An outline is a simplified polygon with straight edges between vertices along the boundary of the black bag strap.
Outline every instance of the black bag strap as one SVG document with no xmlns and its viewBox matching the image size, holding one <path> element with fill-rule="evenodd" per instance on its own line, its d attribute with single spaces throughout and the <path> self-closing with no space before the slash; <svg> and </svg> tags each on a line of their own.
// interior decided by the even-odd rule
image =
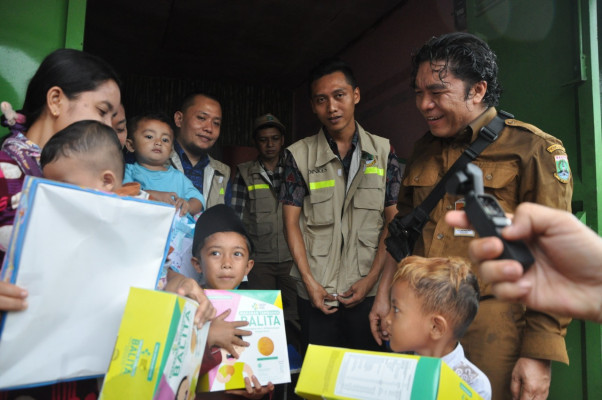
<svg viewBox="0 0 602 400">
<path fill-rule="evenodd" d="M 465 168 L 467 164 L 475 159 L 487 146 L 495 141 L 498 137 L 505 124 L 505 120 L 515 116 L 502 110 L 499 110 L 497 116 L 485 126 L 480 129 L 477 139 L 465 150 L 431 192 L 424 201 L 411 212 L 402 219 L 405 226 L 413 226 L 417 227 L 421 230 L 428 219 L 430 213 L 446 192 L 446 183 L 455 173 Z"/>
</svg>

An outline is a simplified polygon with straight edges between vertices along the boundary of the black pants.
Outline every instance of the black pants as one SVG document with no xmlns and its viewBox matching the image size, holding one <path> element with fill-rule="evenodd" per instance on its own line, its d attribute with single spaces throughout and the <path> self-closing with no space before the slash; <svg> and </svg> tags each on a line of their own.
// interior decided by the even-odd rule
<svg viewBox="0 0 602 400">
<path fill-rule="evenodd" d="M 385 351 L 385 347 L 377 344 L 372 335 L 368 317 L 374 301 L 374 297 L 366 297 L 363 302 L 352 308 L 346 308 L 341 305 L 335 313 L 327 315 L 312 306 L 310 301 L 298 297 L 297 303 L 301 324 L 301 334 L 302 354 L 304 355 L 308 344 L 314 344 L 328 346 L 377 351 Z"/>
</svg>

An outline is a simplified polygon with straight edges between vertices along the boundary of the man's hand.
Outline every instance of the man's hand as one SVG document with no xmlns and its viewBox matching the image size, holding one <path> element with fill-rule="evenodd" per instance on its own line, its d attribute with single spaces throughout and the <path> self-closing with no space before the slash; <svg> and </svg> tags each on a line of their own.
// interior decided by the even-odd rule
<svg viewBox="0 0 602 400">
<path fill-rule="evenodd" d="M 386 252 L 384 265 L 378 289 L 369 317 L 370 329 L 375 340 L 380 346 L 385 341 L 389 340 L 388 333 L 385 325 L 385 321 L 390 309 L 390 289 L 394 275 L 397 270 L 397 264 L 394 258 L 388 253 Z"/>
<path fill-rule="evenodd" d="M 545 360 L 526 358 L 519 358 L 512 372 L 511 387 L 511 392 L 514 400 L 545 400 L 548 396 L 551 379 L 551 361 Z"/>
<path fill-rule="evenodd" d="M 26 290 L 15 285 L 8 283 L 0 281 L 0 311 L 21 311 L 26 309 L 28 304 L 27 303 L 26 298 L 28 294 Z"/>
<path fill-rule="evenodd" d="M 320 310 L 325 314 L 332 314 L 338 310 L 338 308 L 327 305 L 324 301 L 335 301 L 338 299 L 336 297 L 326 292 L 326 291 L 318 282 L 311 278 L 304 281 L 308 294 L 310 298 L 310 301 L 314 307 Z"/>
<path fill-rule="evenodd" d="M 524 273 L 522 266 L 516 260 L 497 260 L 503 249 L 502 243 L 497 237 L 489 237 L 472 240 L 469 246 L 469 255 L 474 265 L 478 265 L 481 279 L 485 282 L 492 283 L 492 293 L 502 300 L 520 302 L 533 309 L 545 312 L 602 322 L 602 239 L 594 232 L 581 223 L 570 213 L 531 203 L 522 203 L 517 208 L 511 225 L 502 230 L 502 236 L 508 240 L 524 240 L 532 252 L 536 262 Z M 469 222 L 464 212 L 451 211 L 446 214 L 446 222 L 452 226 L 467 227 Z"/>
<path fill-rule="evenodd" d="M 389 339 L 388 333 L 385 326 L 385 319 L 390 310 L 390 300 L 387 296 L 384 300 L 381 296 L 376 295 L 372 308 L 369 314 L 369 321 L 372 334 L 376 342 L 381 346 L 384 341 L 388 341 Z"/>
<path fill-rule="evenodd" d="M 245 390 L 230 390 L 225 393 L 232 394 L 242 396 L 249 399 L 261 399 L 267 394 L 271 393 L 274 389 L 274 385 L 270 382 L 265 386 L 261 386 L 261 385 L 255 375 L 252 375 L 250 380 L 249 376 L 244 378 L 245 386 Z"/>
<path fill-rule="evenodd" d="M 367 294 L 373 287 L 377 280 L 377 279 L 370 275 L 367 275 L 353 284 L 346 292 L 339 294 L 337 298 L 341 304 L 343 304 L 346 308 L 350 308 L 354 307 L 360 303 L 364 300 Z"/>
<path fill-rule="evenodd" d="M 207 344 L 209 346 L 216 346 L 225 349 L 230 354 L 236 358 L 239 356 L 234 347 L 234 345 L 242 347 L 248 347 L 249 343 L 242 340 L 239 336 L 249 336 L 253 333 L 251 331 L 243 330 L 238 328 L 248 325 L 248 321 L 224 321 L 232 311 L 228 309 L 214 319 L 211 324 L 208 335 Z"/>
</svg>

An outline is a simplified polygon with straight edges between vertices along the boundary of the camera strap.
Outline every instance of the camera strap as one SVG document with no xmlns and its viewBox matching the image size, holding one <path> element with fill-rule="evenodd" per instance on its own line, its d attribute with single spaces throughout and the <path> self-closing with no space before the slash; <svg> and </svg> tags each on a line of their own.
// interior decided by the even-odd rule
<svg viewBox="0 0 602 400">
<path fill-rule="evenodd" d="M 499 110 L 497 115 L 485 126 L 480 129 L 477 139 L 468 147 L 456 161 L 423 202 L 401 220 L 408 226 L 413 226 L 421 231 L 424 224 L 428 221 L 429 215 L 436 205 L 446 192 L 446 183 L 455 173 L 465 168 L 467 164 L 475 159 L 487 146 L 495 141 L 498 137 L 505 125 L 505 120 L 515 116 L 502 110 Z"/>
</svg>

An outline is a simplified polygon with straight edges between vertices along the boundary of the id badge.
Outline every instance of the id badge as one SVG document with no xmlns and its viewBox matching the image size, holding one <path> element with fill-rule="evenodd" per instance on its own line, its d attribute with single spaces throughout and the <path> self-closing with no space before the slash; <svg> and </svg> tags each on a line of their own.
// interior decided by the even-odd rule
<svg viewBox="0 0 602 400">
<path fill-rule="evenodd" d="M 471 229 L 465 229 L 454 227 L 454 236 L 461 237 L 475 237 L 475 231 Z M 454 205 L 455 205 L 455 210 L 460 211 L 464 210 L 465 204 L 465 199 L 461 199 L 457 200 Z"/>
</svg>

